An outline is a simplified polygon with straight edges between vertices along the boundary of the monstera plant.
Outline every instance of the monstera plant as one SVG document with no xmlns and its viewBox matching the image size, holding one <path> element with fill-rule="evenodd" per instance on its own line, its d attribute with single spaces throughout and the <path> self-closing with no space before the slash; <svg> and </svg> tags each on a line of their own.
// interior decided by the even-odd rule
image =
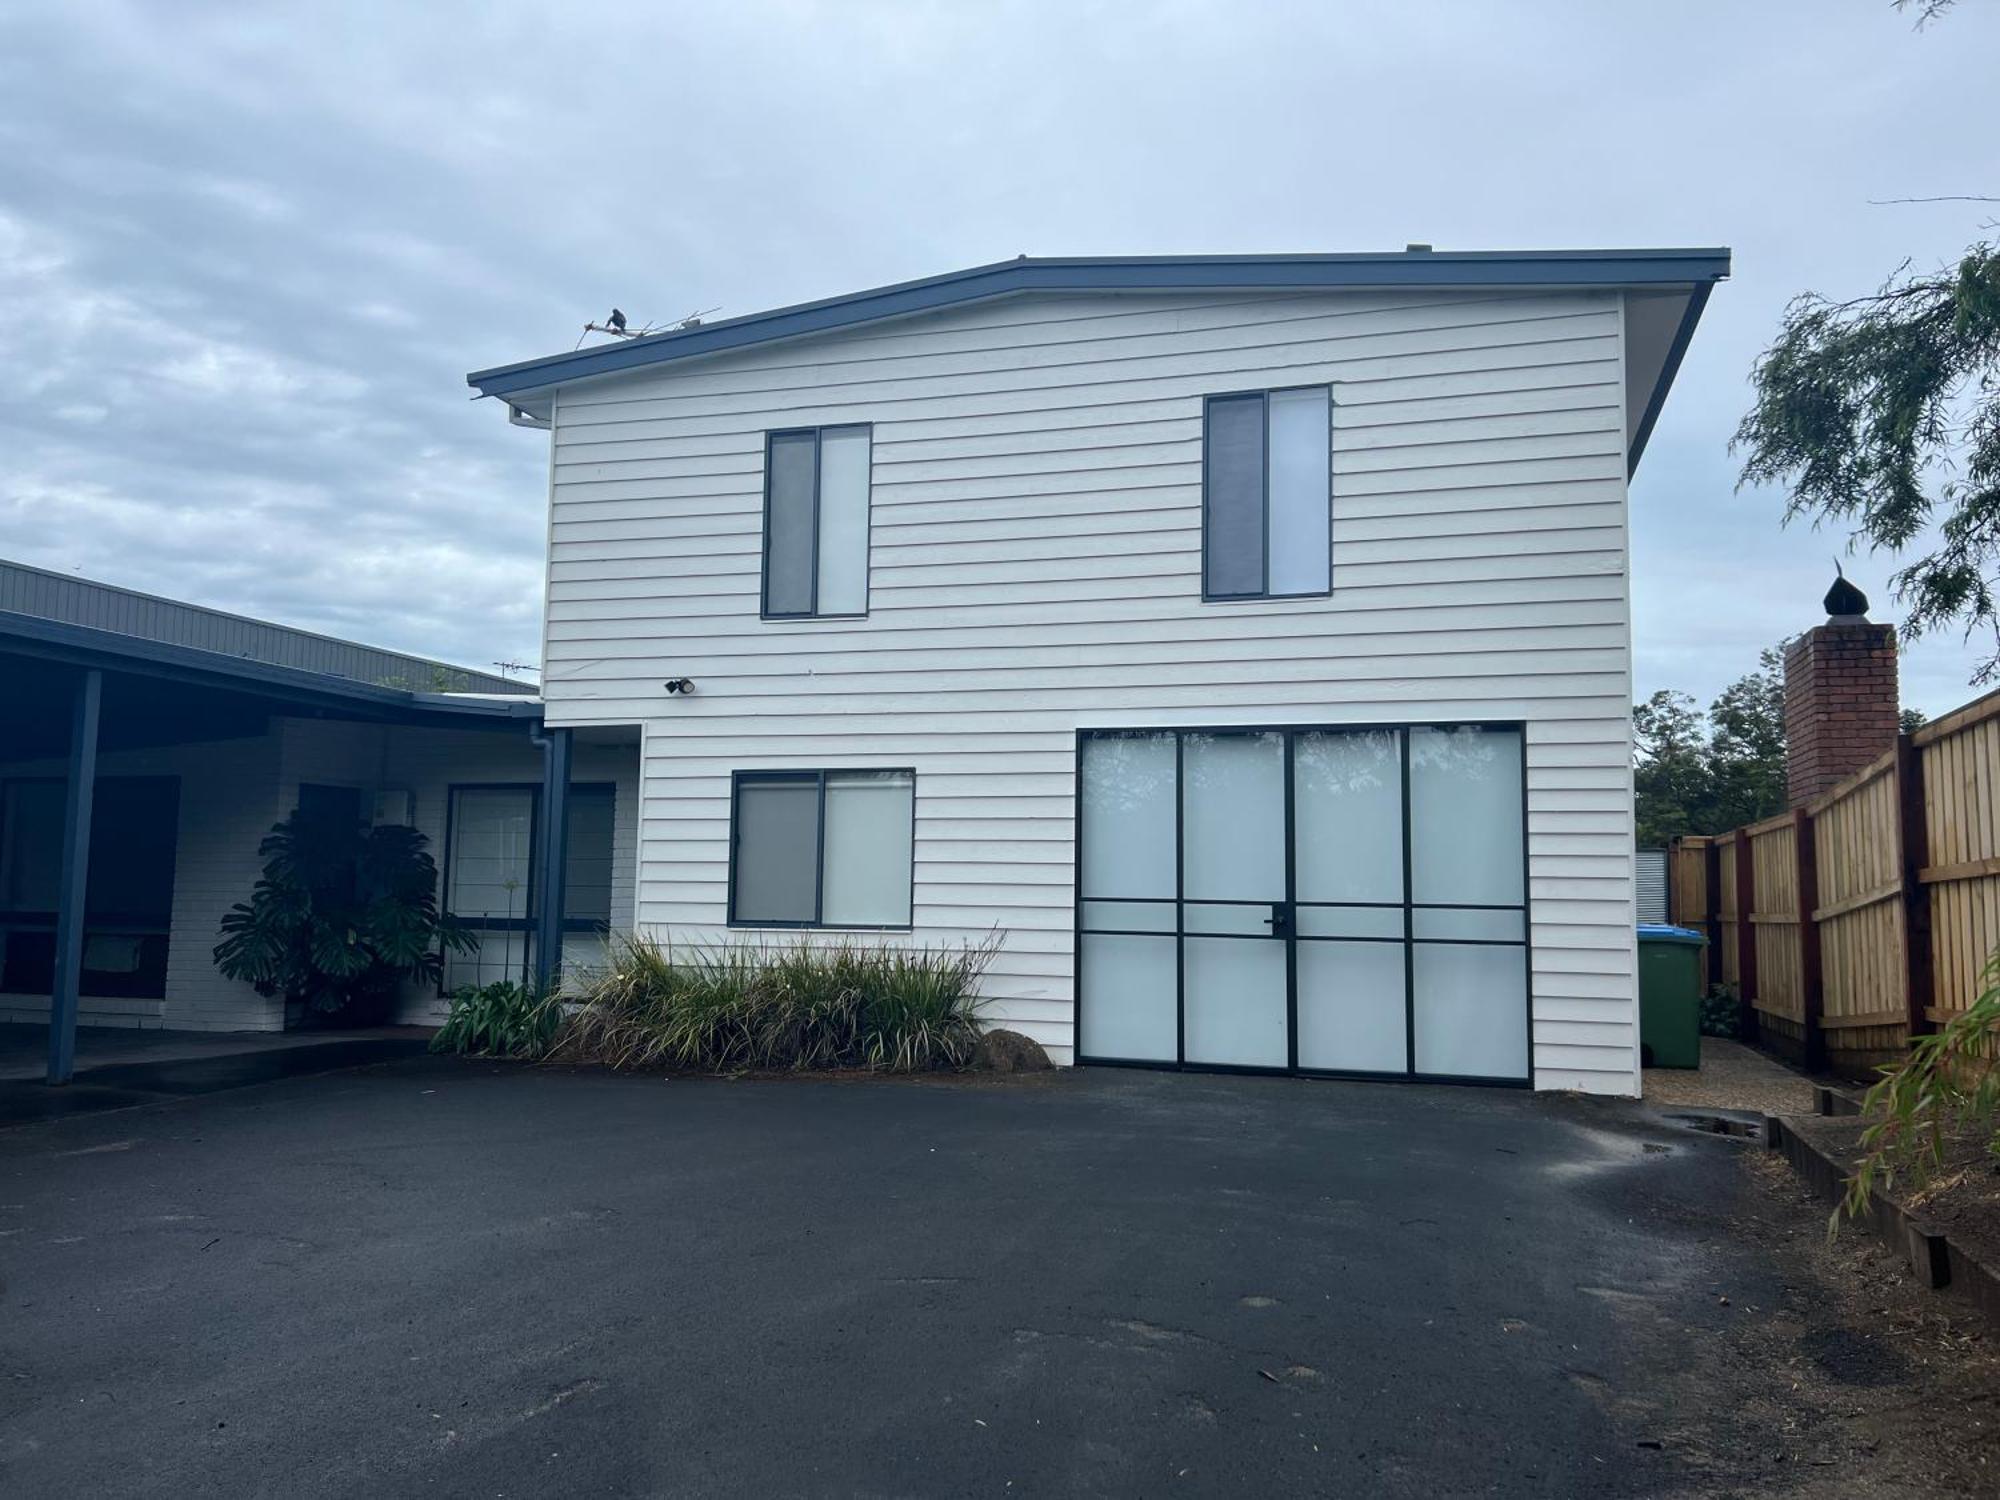
<svg viewBox="0 0 2000 1500">
<path fill-rule="evenodd" d="M 437 907 L 437 870 L 423 835 L 409 826 L 367 826 L 340 813 L 299 809 L 274 827 L 258 846 L 265 865 L 248 901 L 233 906 L 223 918 L 214 960 L 224 976 L 250 982 L 261 995 L 285 997 L 288 1014 L 305 1024 L 377 1025 L 391 1014 L 404 981 L 439 982 L 445 950 L 467 951 L 477 940 Z"/>
</svg>

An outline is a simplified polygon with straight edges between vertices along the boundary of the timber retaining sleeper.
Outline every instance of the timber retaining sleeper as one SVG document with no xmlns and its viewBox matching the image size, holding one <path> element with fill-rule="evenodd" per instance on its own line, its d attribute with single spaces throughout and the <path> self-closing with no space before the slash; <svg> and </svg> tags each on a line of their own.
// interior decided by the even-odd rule
<svg viewBox="0 0 2000 1500">
<path fill-rule="evenodd" d="M 1949 1292 L 1978 1310 L 1995 1330 L 2000 1332 L 2000 1271 L 1973 1255 L 1966 1247 L 1879 1191 L 1859 1222 L 1885 1246 L 1911 1266 L 1921 1282 L 1932 1290 Z M 1799 1121 L 1771 1115 L 1765 1119 L 1765 1142 L 1769 1149 L 1782 1152 L 1801 1177 L 1826 1201 L 1838 1206 L 1845 1194 L 1848 1167 L 1801 1130 Z"/>
</svg>

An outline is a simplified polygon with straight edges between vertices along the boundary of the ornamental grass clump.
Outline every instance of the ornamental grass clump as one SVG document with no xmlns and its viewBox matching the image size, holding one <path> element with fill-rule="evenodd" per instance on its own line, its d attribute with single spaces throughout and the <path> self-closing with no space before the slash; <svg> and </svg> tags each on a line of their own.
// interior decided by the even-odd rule
<svg viewBox="0 0 2000 1500">
<path fill-rule="evenodd" d="M 908 948 L 838 940 L 767 945 L 739 942 L 662 945 L 648 938 L 622 939 L 566 1024 L 556 1050 L 565 1058 L 623 1068 L 659 1067 L 719 1072 L 851 1068 L 906 1072 L 960 1067 L 969 1061 L 979 1036 L 977 983 L 997 947 L 997 935 L 980 944 Z"/>
</svg>

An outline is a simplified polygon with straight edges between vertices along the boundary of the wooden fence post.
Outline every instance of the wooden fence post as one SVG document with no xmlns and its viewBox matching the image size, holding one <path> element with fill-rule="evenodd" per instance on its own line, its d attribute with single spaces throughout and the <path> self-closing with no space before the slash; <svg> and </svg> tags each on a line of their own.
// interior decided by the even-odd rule
<svg viewBox="0 0 2000 1500">
<path fill-rule="evenodd" d="M 1734 910 L 1737 931 L 1739 1007 L 1740 1015 L 1739 1034 L 1746 1040 L 1755 1040 L 1761 1031 L 1755 1006 L 1757 970 L 1755 928 L 1750 916 L 1754 906 L 1754 864 L 1750 838 L 1743 829 L 1737 829 L 1735 838 L 1736 888 Z"/>
<path fill-rule="evenodd" d="M 1804 806 L 1793 810 L 1797 888 L 1803 1063 L 1808 1070 L 1819 1071 L 1825 1064 L 1824 993 L 1818 928 L 1813 914 L 1819 903 L 1814 819 Z"/>
<path fill-rule="evenodd" d="M 1711 838 L 1703 851 L 1704 911 L 1702 915 L 1702 929 L 1707 938 L 1706 955 L 1708 986 L 1712 988 L 1721 985 L 1723 978 L 1723 956 L 1721 950 L 1722 927 L 1720 905 L 1720 848 Z"/>
<path fill-rule="evenodd" d="M 1933 980 L 1930 888 L 1919 878 L 1928 861 L 1928 836 L 1922 755 L 1909 732 L 1899 733 L 1895 743 L 1895 774 L 1897 785 L 1906 975 L 1907 1031 L 1911 1039 L 1932 1031 Z"/>
</svg>

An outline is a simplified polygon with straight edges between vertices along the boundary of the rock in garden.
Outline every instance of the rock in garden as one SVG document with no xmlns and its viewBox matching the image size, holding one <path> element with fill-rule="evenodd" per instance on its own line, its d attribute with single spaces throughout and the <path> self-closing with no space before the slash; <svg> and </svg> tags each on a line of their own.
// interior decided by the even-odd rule
<svg viewBox="0 0 2000 1500">
<path fill-rule="evenodd" d="M 982 1033 L 973 1055 L 972 1066 L 978 1070 L 1002 1073 L 1037 1072 L 1051 1069 L 1053 1065 L 1042 1046 L 1031 1038 L 1017 1031 L 995 1028 Z"/>
</svg>

